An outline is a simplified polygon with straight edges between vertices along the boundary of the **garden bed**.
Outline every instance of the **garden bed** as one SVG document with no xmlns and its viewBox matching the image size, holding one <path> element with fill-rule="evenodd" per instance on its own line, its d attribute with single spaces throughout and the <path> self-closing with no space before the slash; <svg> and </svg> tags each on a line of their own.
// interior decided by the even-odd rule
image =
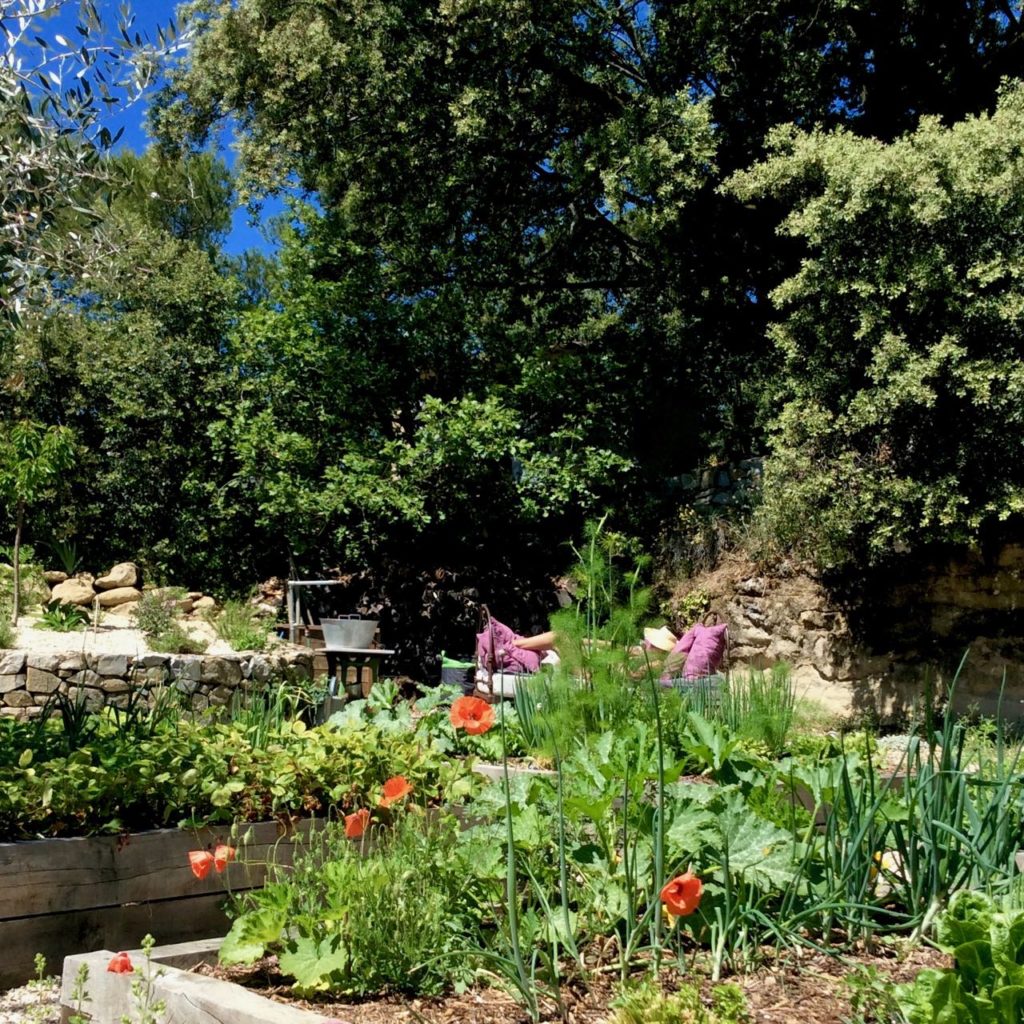
<svg viewBox="0 0 1024 1024">
<path fill-rule="evenodd" d="M 215 967 L 217 940 L 156 948 L 152 954 L 153 966 L 164 975 L 156 979 L 154 997 L 167 1001 L 166 1019 L 214 1020 L 236 1024 L 321 1024 L 325 1019 L 354 1024 L 524 1024 L 529 1020 L 522 1007 L 501 989 L 477 988 L 443 997 L 413 999 L 393 996 L 355 1001 L 295 999 L 278 974 L 272 956 L 249 968 Z M 927 947 L 904 948 L 883 947 L 840 959 L 814 953 L 792 953 L 748 975 L 728 979 L 744 991 L 753 1024 L 841 1024 L 851 1018 L 851 998 L 869 999 L 871 989 L 911 980 L 922 968 L 948 966 L 949 958 Z M 88 998 L 82 1005 L 96 1024 L 119 1024 L 122 1014 L 131 1013 L 130 978 L 105 971 L 113 952 L 105 950 L 66 959 L 61 999 L 65 1017 L 79 1008 L 72 994 L 73 980 L 82 963 L 89 966 Z M 566 1013 L 560 1016 L 553 1005 L 547 1008 L 541 1020 L 591 1024 L 607 1021 L 616 990 L 611 973 L 596 973 L 586 989 L 567 988 L 562 992 Z M 663 971 L 660 980 L 666 991 L 700 978 L 698 965 L 681 974 L 676 970 Z M 129 953 L 137 967 L 145 963 L 141 950 Z"/>
</svg>

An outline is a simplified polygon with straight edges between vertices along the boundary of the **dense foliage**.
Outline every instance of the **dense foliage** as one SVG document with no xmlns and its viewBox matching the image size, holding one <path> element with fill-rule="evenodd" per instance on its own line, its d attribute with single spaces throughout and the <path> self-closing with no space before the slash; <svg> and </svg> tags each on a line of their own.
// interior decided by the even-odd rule
<svg viewBox="0 0 1024 1024">
<path fill-rule="evenodd" d="M 442 623 L 472 626 L 478 601 L 491 599 L 525 621 L 547 610 L 533 599 L 568 559 L 560 545 L 595 511 L 647 542 L 680 521 L 685 472 L 732 458 L 769 453 L 760 553 L 794 555 L 826 568 L 892 559 L 908 547 L 970 540 L 1019 522 L 1018 260 L 1020 92 L 1010 81 L 1023 28 L 1020 3 L 973 0 L 937 19 L 927 3 L 801 5 L 703 0 L 691 4 L 453 0 L 418 6 L 391 0 L 298 4 L 285 0 L 196 0 L 183 7 L 189 45 L 175 52 L 150 109 L 159 151 L 107 158 L 87 102 L 82 131 L 60 135 L 62 109 L 27 72 L 3 85 L 15 130 L 1 142 L 31 156 L 62 139 L 28 207 L 44 209 L 46 246 L 22 239 L 46 285 L 0 336 L 0 432 L 21 419 L 74 429 L 79 460 L 24 523 L 30 541 L 77 538 L 88 561 L 139 558 L 151 575 L 226 590 L 274 573 L 316 576 L 331 567 L 359 576 L 353 596 L 385 608 L 385 623 L 418 659 Z M 277 252 L 228 259 L 221 249 L 236 189 L 244 202 L 287 191 L 294 201 L 276 226 Z M 238 135 L 237 181 L 203 147 L 224 122 Z M 155 51 L 146 49 L 132 66 L 151 73 Z M 61 253 L 94 252 L 87 270 Z M 19 31 L 19 55 L 36 44 Z"/>
<path fill-rule="evenodd" d="M 826 565 L 840 563 L 867 552 L 875 558 L 922 543 L 974 540 L 982 527 L 1024 512 L 1024 452 L 1020 422 L 1024 413 L 1024 295 L 1020 286 L 1024 167 L 1024 88 L 1006 86 L 993 113 L 944 127 L 934 118 L 889 146 L 845 132 L 803 134 L 787 128 L 772 133 L 770 159 L 732 180 L 740 197 L 775 196 L 790 210 L 781 230 L 806 242 L 807 255 L 797 272 L 772 293 L 780 316 L 770 331 L 783 363 L 765 511 L 773 520 L 780 544 Z"/>
<path fill-rule="evenodd" d="M 7 841 L 40 837 L 120 833 L 158 827 L 339 813 L 365 802 L 392 773 L 401 772 L 416 785 L 421 799 L 456 797 L 468 788 L 467 768 L 422 745 L 411 732 L 383 732 L 370 726 L 342 733 L 328 728 L 307 728 L 303 722 L 261 713 L 242 713 L 226 721 L 200 721 L 184 716 L 165 702 L 154 711 L 112 712 L 93 715 L 71 706 L 67 715 L 27 722 L 0 718 L 0 839 Z"/>
</svg>

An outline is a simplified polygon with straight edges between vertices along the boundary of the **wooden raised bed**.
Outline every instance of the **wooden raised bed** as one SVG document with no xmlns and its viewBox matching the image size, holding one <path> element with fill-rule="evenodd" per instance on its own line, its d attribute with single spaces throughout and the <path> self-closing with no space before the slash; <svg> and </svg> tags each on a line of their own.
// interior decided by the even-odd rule
<svg viewBox="0 0 1024 1024">
<path fill-rule="evenodd" d="M 166 829 L 115 837 L 52 839 L 0 844 L 0 933 L 4 940 L 4 956 L 0 958 L 0 989 L 22 984 L 34 974 L 34 955 L 42 952 L 52 970 L 67 955 L 86 950 L 136 948 L 148 932 L 162 945 L 225 934 L 230 924 L 222 908 L 226 891 L 243 891 L 263 884 L 268 862 L 291 864 L 294 843 L 307 835 L 316 822 L 304 821 L 287 837 L 276 821 L 243 826 L 243 833 L 252 830 L 249 842 L 238 844 L 240 859 L 219 875 L 213 871 L 201 881 L 189 869 L 188 852 L 228 840 L 229 827 L 191 831 Z"/>
</svg>

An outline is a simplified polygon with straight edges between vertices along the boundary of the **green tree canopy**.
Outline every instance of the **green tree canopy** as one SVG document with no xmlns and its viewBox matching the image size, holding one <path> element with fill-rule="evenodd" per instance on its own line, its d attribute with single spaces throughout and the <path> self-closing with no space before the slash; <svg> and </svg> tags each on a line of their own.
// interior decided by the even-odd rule
<svg viewBox="0 0 1024 1024">
<path fill-rule="evenodd" d="M 799 551 L 826 567 L 865 557 L 875 560 L 925 542 L 976 541 L 982 528 L 1024 511 L 1024 85 L 1010 84 L 1003 89 L 996 110 L 946 127 L 937 118 L 924 118 L 916 131 L 887 145 L 843 131 L 805 133 L 786 126 L 772 132 L 770 158 L 732 180 L 731 189 L 744 200 L 771 198 L 788 209 L 780 231 L 803 244 L 800 269 L 777 287 L 772 296 L 778 315 L 769 332 L 783 363 L 781 410 L 776 420 L 766 485 L 766 513 L 783 548 Z"/>
</svg>

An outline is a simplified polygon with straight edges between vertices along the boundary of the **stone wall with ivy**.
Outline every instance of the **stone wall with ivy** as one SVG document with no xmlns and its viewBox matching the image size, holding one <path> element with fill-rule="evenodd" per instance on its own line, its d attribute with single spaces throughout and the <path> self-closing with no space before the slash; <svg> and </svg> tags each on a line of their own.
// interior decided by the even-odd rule
<svg viewBox="0 0 1024 1024">
<path fill-rule="evenodd" d="M 28 718 L 42 713 L 44 706 L 53 705 L 59 694 L 96 712 L 105 706 L 126 706 L 139 690 L 147 700 L 163 688 L 172 687 L 183 695 L 185 706 L 197 711 L 229 703 L 237 690 L 256 690 L 284 680 L 307 682 L 313 679 L 313 651 L 295 650 L 275 654 L 242 653 L 231 655 L 176 655 L 152 653 L 135 655 L 91 653 L 48 653 L 19 650 L 0 650 L 0 715 Z"/>
</svg>

